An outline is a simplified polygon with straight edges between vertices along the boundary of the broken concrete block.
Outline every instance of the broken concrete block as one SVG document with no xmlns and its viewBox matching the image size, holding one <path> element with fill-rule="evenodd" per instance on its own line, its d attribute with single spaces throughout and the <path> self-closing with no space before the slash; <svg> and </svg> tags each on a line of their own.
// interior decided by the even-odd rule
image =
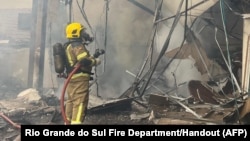
<svg viewBox="0 0 250 141">
<path fill-rule="evenodd" d="M 18 99 L 21 99 L 28 102 L 29 103 L 34 102 L 38 102 L 41 98 L 37 90 L 32 88 L 28 88 L 30 89 L 27 89 L 19 93 L 17 96 Z"/>
</svg>

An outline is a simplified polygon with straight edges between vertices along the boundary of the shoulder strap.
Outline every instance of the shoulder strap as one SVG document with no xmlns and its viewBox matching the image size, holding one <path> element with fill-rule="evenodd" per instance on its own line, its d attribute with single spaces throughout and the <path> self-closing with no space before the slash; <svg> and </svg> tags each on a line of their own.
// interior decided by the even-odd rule
<svg viewBox="0 0 250 141">
<path fill-rule="evenodd" d="M 70 72 L 72 69 L 69 64 L 69 62 L 66 54 L 66 50 L 68 46 L 71 42 L 72 41 L 69 41 L 63 44 L 64 54 L 65 66 L 67 74 L 70 73 Z"/>
<path fill-rule="evenodd" d="M 72 43 L 72 41 L 67 41 L 69 42 L 64 43 L 63 48 L 66 49 L 68 45 Z"/>
</svg>

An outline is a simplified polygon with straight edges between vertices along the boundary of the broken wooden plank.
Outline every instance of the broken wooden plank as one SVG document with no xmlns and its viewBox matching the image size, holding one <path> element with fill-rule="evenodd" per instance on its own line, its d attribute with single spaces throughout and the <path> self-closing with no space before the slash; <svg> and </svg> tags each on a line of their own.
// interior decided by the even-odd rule
<svg viewBox="0 0 250 141">
<path fill-rule="evenodd" d="M 193 80 L 189 82 L 188 87 L 191 95 L 198 101 L 202 101 L 206 103 L 216 104 L 219 105 L 220 103 L 218 99 L 215 98 L 219 95 L 217 94 L 216 94 L 206 87 L 199 81 L 195 80 Z"/>
<path fill-rule="evenodd" d="M 121 99 L 118 99 L 110 101 L 107 102 L 97 106 L 93 107 L 89 109 L 88 110 L 88 114 L 95 113 L 111 112 L 115 110 L 131 109 L 131 102 L 132 102 L 134 98 L 125 98 Z"/>
<path fill-rule="evenodd" d="M 158 94 L 150 94 L 148 102 L 150 104 L 152 104 L 160 106 L 166 106 L 170 104 L 170 100 L 169 102 L 168 97 Z"/>
<path fill-rule="evenodd" d="M 186 125 L 190 125 L 199 124 L 201 123 L 195 121 L 194 119 L 193 121 L 187 120 L 178 119 L 168 118 L 160 118 L 162 119 L 154 120 L 155 122 L 155 124 L 162 125 L 166 125 L 164 124 L 171 125 L 184 125 L 182 124 Z"/>
<path fill-rule="evenodd" d="M 245 102 L 240 112 L 240 118 L 243 118 L 246 114 L 250 112 L 250 98 L 248 98 Z"/>
<path fill-rule="evenodd" d="M 179 104 L 179 105 L 186 109 L 187 112 L 189 112 L 199 119 L 200 119 L 203 117 L 199 115 L 194 111 L 187 106 L 181 102 L 172 98 L 170 99 L 175 100 L 173 101 Z"/>
</svg>

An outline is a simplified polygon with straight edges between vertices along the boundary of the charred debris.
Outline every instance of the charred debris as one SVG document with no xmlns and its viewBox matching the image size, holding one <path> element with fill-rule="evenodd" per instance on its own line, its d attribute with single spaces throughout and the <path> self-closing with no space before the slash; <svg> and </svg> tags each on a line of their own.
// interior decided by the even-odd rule
<svg viewBox="0 0 250 141">
<path fill-rule="evenodd" d="M 142 65 L 137 74 L 133 74 L 129 72 L 135 79 L 133 84 L 114 102 L 90 109 L 90 113 L 102 113 L 107 110 L 119 107 L 121 105 L 130 103 L 131 110 L 135 112 L 130 113 L 130 120 L 139 119 L 139 124 L 201 124 L 205 125 L 234 124 L 249 124 L 249 110 L 248 86 L 244 86 L 245 81 L 243 75 L 248 76 L 249 70 L 242 72 L 244 66 L 248 66 L 247 62 L 243 61 L 248 57 L 241 52 L 244 48 L 244 44 L 245 37 L 244 32 L 247 25 L 247 16 L 243 14 L 249 12 L 247 8 L 242 8 L 246 1 L 237 2 L 235 1 L 228 1 L 224 2 L 220 1 L 215 2 L 211 7 L 195 18 L 189 27 L 187 22 L 188 12 L 207 2 L 208 1 L 202 1 L 193 6 L 189 6 L 187 1 L 181 0 L 176 10 L 176 14 L 167 18 L 163 18 L 161 14 L 163 1 L 158 1 L 154 14 L 153 28 L 146 56 Z M 173 60 L 178 59 L 184 59 L 191 56 L 195 61 L 195 65 L 199 71 L 204 76 L 202 80 L 191 80 L 180 84 L 176 84 L 174 88 L 168 89 L 162 87 L 161 83 L 165 83 L 162 77 L 164 77 L 164 71 L 170 67 Z M 166 39 L 159 53 L 154 52 L 154 44 L 156 32 L 162 21 L 166 20 L 174 18 Z M 185 27 L 184 38 L 180 47 L 172 50 L 168 51 L 169 44 L 176 26 L 181 21 L 181 17 L 184 22 Z M 218 17 L 225 16 L 223 12 L 217 13 L 223 6 L 228 18 L 226 24 L 223 20 L 219 22 L 217 21 Z M 215 38 L 211 40 L 206 39 L 206 30 L 211 30 L 212 27 L 214 30 Z M 224 41 L 217 39 L 217 34 L 226 39 L 230 36 L 233 41 Z M 210 51 L 202 42 L 208 42 L 214 46 Z M 240 20 L 233 26 L 231 22 L 237 17 Z M 134 1 L 129 1 L 142 8 L 143 6 Z M 232 44 L 233 47 L 228 49 L 226 48 Z M 181 7 L 185 7 L 183 12 Z M 228 35 L 220 35 L 225 33 Z M 227 33 L 227 30 L 232 31 Z M 174 73 L 171 74 L 175 77 Z"/>
<path fill-rule="evenodd" d="M 229 0 L 222 3 L 219 1 L 215 2 L 211 7 L 198 16 L 194 18 L 192 24 L 187 24 L 188 13 L 199 6 L 207 3 L 207 1 L 200 1 L 195 5 L 189 6 L 187 1 L 181 0 L 176 10 L 176 14 L 169 17 L 162 17 L 161 11 L 163 0 L 158 0 L 155 11 L 151 11 L 154 15 L 153 27 L 147 52 L 144 61 L 137 74 L 127 72 L 134 77 L 134 82 L 123 94 L 116 98 L 110 99 L 103 99 L 94 94 L 90 95 L 90 102 L 86 119 L 86 124 L 163 124 L 167 125 L 172 124 L 187 124 L 191 125 L 198 124 L 206 125 L 237 124 L 249 124 L 250 113 L 250 102 L 248 90 L 249 72 L 248 62 L 246 60 L 249 50 L 244 50 L 244 45 L 248 47 L 249 38 L 245 39 L 244 29 L 248 27 L 248 17 L 247 13 L 250 11 L 247 7 L 250 3 L 245 0 Z M 14 98 L 0 99 L 0 136 L 5 135 L 5 139 L 13 139 L 19 134 L 18 129 L 21 124 L 63 124 L 60 106 L 60 100 L 57 96 L 53 95 L 53 91 L 49 90 L 41 96 L 36 89 L 25 89 Z M 166 83 L 164 79 L 164 73 L 171 65 L 175 59 L 179 60 L 188 58 L 193 57 L 195 65 L 201 74 L 206 77 L 202 80 L 192 80 L 177 84 L 175 74 L 172 73 L 175 82 L 175 86 L 171 88 L 162 87 L 162 83 Z M 159 53 L 156 53 L 154 48 L 155 36 L 158 28 L 165 20 L 174 19 L 172 23 L 166 39 Z M 169 43 L 176 26 L 180 21 L 180 19 L 184 19 L 185 32 L 181 47 L 168 51 Z M 1 87 L 7 94 L 13 87 L 17 88 L 16 93 L 20 92 L 18 83 L 10 89 L 6 89 L 6 84 L 1 83 Z M 140 8 L 147 10 L 144 6 L 133 0 L 128 0 Z M 218 17 L 223 17 L 226 12 L 227 22 L 221 20 L 217 21 Z M 242 75 L 246 76 L 248 80 L 242 80 Z M 214 35 L 206 35 L 211 31 Z M 218 68 L 217 73 L 212 69 Z M 224 12 L 217 12 L 222 10 L 222 5 Z M 220 36 L 217 41 L 217 34 Z M 237 18 L 237 21 L 231 20 Z M 229 49 L 228 46 L 234 46 Z M 206 38 L 210 36 L 214 38 Z"/>
</svg>

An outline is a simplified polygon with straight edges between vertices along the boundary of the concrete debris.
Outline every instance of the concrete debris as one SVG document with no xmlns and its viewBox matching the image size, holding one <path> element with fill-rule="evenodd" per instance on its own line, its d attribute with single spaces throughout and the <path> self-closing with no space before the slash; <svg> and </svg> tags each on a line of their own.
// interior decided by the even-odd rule
<svg viewBox="0 0 250 141">
<path fill-rule="evenodd" d="M 150 113 L 150 115 L 148 119 L 150 121 L 151 121 L 155 119 L 155 115 L 153 109 Z"/>
<path fill-rule="evenodd" d="M 200 82 L 196 81 L 191 81 L 191 84 L 196 88 L 202 90 L 198 97 L 196 91 L 193 92 L 189 98 L 185 98 L 164 94 L 149 94 L 147 103 L 143 100 L 135 97 L 129 98 L 122 98 L 107 100 L 91 95 L 89 108 L 86 118 L 85 124 L 137 124 L 158 125 L 168 125 L 172 124 L 175 125 L 179 124 L 196 125 L 198 124 L 203 125 L 216 125 L 235 124 L 239 124 L 239 120 L 243 121 L 240 123 L 248 124 L 250 111 L 248 107 L 249 107 L 250 100 L 240 103 L 237 106 L 233 105 L 229 105 L 225 108 L 219 101 L 224 101 L 218 99 L 228 99 L 212 91 L 206 90 L 209 89 Z M 9 117 L 14 123 L 19 124 L 63 124 L 63 119 L 61 115 L 61 110 L 59 106 L 59 99 L 52 94 L 48 94 L 41 96 L 37 96 L 37 91 L 33 89 L 27 89 L 19 94 L 16 99 L 4 100 L 0 100 L 0 112 Z M 3 118 L 0 118 L 0 136 L 9 133 L 5 137 L 18 140 L 19 132 L 15 127 Z M 237 110 L 241 114 L 237 116 Z M 38 101 L 35 103 L 30 101 Z"/>
<path fill-rule="evenodd" d="M 148 118 L 150 115 L 150 113 L 140 114 L 136 114 L 134 113 L 130 115 L 131 120 L 139 120 Z"/>
<path fill-rule="evenodd" d="M 28 102 L 28 103 L 37 102 L 42 98 L 40 97 L 38 91 L 36 89 L 30 88 L 28 89 L 27 89 L 23 91 L 17 95 L 17 99 L 21 99 Z"/>
<path fill-rule="evenodd" d="M 221 15 L 217 11 L 220 3 L 213 2 L 213 4 L 205 5 L 197 16 L 192 16 L 193 20 L 192 27 L 181 22 L 185 16 L 179 16 L 175 15 L 170 19 L 175 18 L 176 23 L 179 19 L 182 24 L 173 24 L 171 28 L 167 22 L 162 23 L 158 22 L 153 22 L 154 30 L 150 38 L 151 42 L 148 49 L 144 48 L 138 48 L 140 44 L 133 50 L 128 49 L 130 54 L 138 59 L 139 55 L 144 49 L 149 51 L 138 74 L 125 70 L 136 79 L 132 84 L 122 95 L 117 98 L 111 99 L 105 99 L 91 94 L 89 98 L 88 110 L 84 124 L 131 124 L 164 125 L 177 124 L 198 125 L 220 125 L 243 124 L 250 124 L 250 98 L 244 99 L 243 96 L 249 96 L 248 89 L 245 95 L 240 91 L 238 83 L 248 84 L 249 79 L 249 71 L 243 71 L 245 64 L 249 61 L 241 61 L 246 58 L 247 50 L 242 50 L 242 44 L 247 46 L 248 42 L 246 42 L 242 35 L 250 35 L 248 31 L 249 24 L 245 27 L 247 31 L 242 33 L 243 23 L 235 13 L 228 10 L 227 23 L 221 22 Z M 46 81 L 49 88 L 53 85 L 53 89 L 44 94 L 40 94 L 36 89 L 30 88 L 26 89 L 25 81 L 29 74 L 24 68 L 28 68 L 28 53 L 34 54 L 36 59 L 29 61 L 33 64 L 38 64 L 36 72 L 40 67 L 40 60 L 44 58 L 43 51 L 39 51 L 43 47 L 37 47 L 31 53 L 29 48 L 25 48 L 18 50 L 15 48 L 5 50 L 4 46 L 1 51 L 1 60 L 6 60 L 5 58 L 13 58 L 8 63 L 2 61 L 2 68 L 1 72 L 8 72 L 6 79 L 1 79 L 0 84 L 0 127 L 0 139 L 5 141 L 9 140 L 20 141 L 20 135 L 19 124 L 30 124 L 34 125 L 43 124 L 64 124 L 62 116 L 61 102 L 59 97 L 54 95 L 54 82 Z M 113 71 L 106 71 L 109 75 L 101 75 L 109 79 L 114 76 L 113 67 L 119 71 L 124 69 L 124 66 L 117 68 L 118 65 L 126 63 L 138 64 L 137 59 L 125 56 L 131 60 L 117 63 L 112 62 L 117 66 L 109 67 Z M 217 31 L 217 27 L 229 26 L 236 25 L 228 35 L 230 42 L 224 41 L 224 28 Z M 179 5 L 177 1 L 171 1 L 171 7 L 166 0 L 164 7 L 168 7 L 169 12 L 162 9 L 161 13 L 177 12 L 175 6 Z M 123 88 L 128 85 L 122 81 L 118 77 L 117 81 L 112 81 L 111 89 L 115 87 Z M 47 72 L 51 72 L 50 67 L 50 58 L 43 69 L 48 69 L 44 77 L 50 80 L 52 75 Z M 176 42 L 169 41 L 176 25 L 180 30 L 174 30 L 180 33 L 178 33 Z M 238 51 L 244 54 L 237 54 L 228 60 L 224 60 L 224 54 Z M 12 47 L 15 47 L 15 44 L 21 47 L 26 46 L 26 40 L 21 39 L 15 41 Z M 159 17 L 163 18 L 168 15 L 157 16 L 161 10 L 157 9 L 155 13 L 154 21 L 163 21 Z M 129 54 L 121 51 L 122 55 L 115 51 L 118 48 L 110 48 L 115 50 L 113 55 L 117 55 L 124 60 L 124 54 Z M 17 29 L 9 28 L 16 32 L 9 32 L 13 39 L 18 35 Z M 9 41 L 4 38 L 0 40 L 0 44 L 10 44 Z M 144 24 L 143 29 L 151 28 L 152 22 L 150 25 Z M 7 27 L 11 26 L 7 20 L 2 19 L 6 24 Z M 167 33 L 169 33 L 167 40 L 161 40 Z M 179 35 L 186 35 L 182 43 Z M 151 20 L 146 14 L 147 20 L 141 22 L 146 23 Z M 133 20 L 142 14 L 134 14 Z M 177 42 L 178 48 L 171 49 Z M 131 46 L 122 42 L 119 45 Z M 232 6 L 237 6 L 235 1 L 235 3 L 228 4 Z M 117 95 L 116 91 L 111 91 L 113 95 Z M 227 64 L 232 59 L 232 66 Z M 17 63 L 15 62 L 25 62 L 25 65 Z M 229 43 L 230 49 L 226 48 L 227 43 Z M 238 9 L 242 9 L 242 5 L 238 5 Z M 134 46 L 132 40 L 127 40 Z M 109 82 L 103 79 L 99 82 Z M 103 85 L 106 91 L 108 85 Z M 200 16 L 210 18 L 197 18 Z M 152 15 L 155 11 L 149 11 Z M 53 18 L 49 21 L 53 24 Z M 30 35 L 30 31 L 24 33 Z M 135 38 L 131 37 L 135 41 L 139 41 Z M 245 79 L 248 80 L 242 81 L 241 77 Z M 187 9 L 191 10 L 197 6 Z M 220 34 L 218 38 L 213 37 Z M 6 11 L 6 15 L 11 11 Z M 142 27 L 139 21 L 139 27 Z M 119 85 L 113 85 L 119 82 Z M 62 21 L 60 25 L 64 25 Z M 148 35 L 145 31 L 144 35 Z M 116 41 L 115 37 L 112 41 Z M 32 78 L 35 80 L 39 78 Z"/>
<path fill-rule="evenodd" d="M 150 98 L 152 103 L 149 103 L 150 107 L 154 112 L 154 120 L 158 120 L 164 118 L 185 119 L 192 122 L 192 124 L 238 124 L 237 118 L 239 120 L 235 115 L 237 111 L 241 111 L 242 115 L 248 115 L 250 112 L 246 102 L 244 107 L 242 108 L 235 108 L 235 105 L 227 106 L 229 107 L 224 107 L 218 103 L 211 103 L 207 97 L 202 95 L 206 95 L 208 93 L 201 93 L 201 97 L 207 102 L 194 102 L 194 99 L 198 98 L 196 96 L 195 98 L 196 95 L 191 98 L 185 101 L 181 102 L 175 99 L 171 98 L 171 96 L 167 95 L 163 96 L 163 95 L 152 94 L 150 97 L 152 96 L 154 98 Z M 162 104 L 162 101 L 157 104 L 154 100 L 153 102 L 152 99 L 163 99 L 158 101 L 160 101 L 168 99 L 169 100 L 173 102 L 166 101 L 167 105 L 167 106 Z M 170 124 L 168 123 L 173 120 L 167 120 L 161 120 L 161 124 L 162 124 L 166 121 L 166 124 Z M 213 101 L 217 101 L 217 97 L 213 96 Z M 242 103 L 238 103 L 238 107 L 242 107 Z M 214 95 L 212 92 L 209 96 Z M 178 123 L 181 124 L 182 122 Z M 234 114 L 234 116 L 231 115 Z"/>
</svg>

